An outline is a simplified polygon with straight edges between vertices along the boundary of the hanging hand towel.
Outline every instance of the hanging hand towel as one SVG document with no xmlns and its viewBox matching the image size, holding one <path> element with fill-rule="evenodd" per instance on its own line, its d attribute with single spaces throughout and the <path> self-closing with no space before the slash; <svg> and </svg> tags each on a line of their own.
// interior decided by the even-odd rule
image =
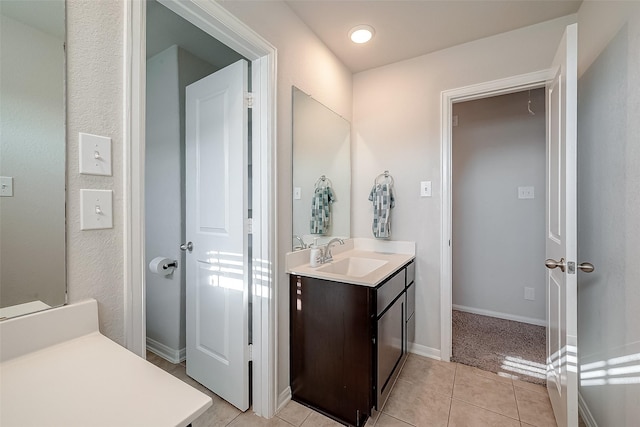
<svg viewBox="0 0 640 427">
<path fill-rule="evenodd" d="M 391 208 L 395 207 L 395 199 L 392 185 L 386 182 L 379 184 L 375 184 L 370 193 L 368 200 L 372 202 L 374 207 L 372 230 L 374 237 L 379 238 L 388 238 L 391 236 L 390 221 Z"/>
<path fill-rule="evenodd" d="M 310 233 L 323 235 L 329 231 L 331 215 L 331 204 L 334 202 L 335 198 L 333 191 L 329 185 L 316 187 L 312 201 L 312 205 L 310 227 Z"/>
</svg>

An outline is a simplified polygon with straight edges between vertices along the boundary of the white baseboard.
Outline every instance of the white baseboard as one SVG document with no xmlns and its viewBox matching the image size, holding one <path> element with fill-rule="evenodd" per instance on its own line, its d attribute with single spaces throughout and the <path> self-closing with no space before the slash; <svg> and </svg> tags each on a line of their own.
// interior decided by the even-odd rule
<svg viewBox="0 0 640 427">
<path fill-rule="evenodd" d="M 578 393 L 578 405 L 579 413 L 585 423 L 589 427 L 598 427 L 596 422 L 587 405 L 585 401 L 580 393 Z"/>
<path fill-rule="evenodd" d="M 150 351 L 159 356 L 175 364 L 181 363 L 182 361 L 186 360 L 186 349 L 184 348 L 177 350 L 167 346 L 157 341 L 147 337 L 146 340 L 146 348 Z"/>
<path fill-rule="evenodd" d="M 292 395 L 290 387 L 286 387 L 280 394 L 278 397 L 276 412 L 277 413 L 283 408 L 285 407 L 287 403 L 291 400 Z"/>
<path fill-rule="evenodd" d="M 452 309 L 465 312 L 493 317 L 525 323 L 531 324 L 539 326 L 546 326 L 546 321 L 544 320 L 509 314 L 487 310 L 463 306 L 462 305 L 452 304 Z"/>
<path fill-rule="evenodd" d="M 441 360 L 441 354 L 440 350 L 414 343 L 409 343 L 409 352 L 415 354 L 426 357 L 438 360 Z"/>
</svg>

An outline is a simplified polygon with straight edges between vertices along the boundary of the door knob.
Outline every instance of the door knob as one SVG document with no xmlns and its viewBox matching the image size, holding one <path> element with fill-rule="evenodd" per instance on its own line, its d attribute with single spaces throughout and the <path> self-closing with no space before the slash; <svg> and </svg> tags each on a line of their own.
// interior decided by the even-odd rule
<svg viewBox="0 0 640 427">
<path fill-rule="evenodd" d="M 578 264 L 578 268 L 582 271 L 586 273 L 590 273 L 594 271 L 595 269 L 594 265 L 590 263 L 586 262 L 585 262 Z"/>
<path fill-rule="evenodd" d="M 187 249 L 190 253 L 193 249 L 193 244 L 192 242 L 188 242 L 180 245 L 180 249 L 183 251 L 187 251 Z"/>
<path fill-rule="evenodd" d="M 552 259 L 549 259 L 545 260 L 545 266 L 549 269 L 561 268 L 559 269 L 563 272 L 564 272 L 566 266 L 564 258 L 561 258 L 560 261 L 556 261 Z"/>
</svg>

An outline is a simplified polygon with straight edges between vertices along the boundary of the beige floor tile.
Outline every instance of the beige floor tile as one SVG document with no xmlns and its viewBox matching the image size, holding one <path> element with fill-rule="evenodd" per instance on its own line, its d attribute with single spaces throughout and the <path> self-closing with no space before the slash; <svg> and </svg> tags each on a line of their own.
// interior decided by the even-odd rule
<svg viewBox="0 0 640 427">
<path fill-rule="evenodd" d="M 521 421 L 536 427 L 556 427 L 556 424 L 551 404 L 548 395 L 522 388 L 516 386 L 515 392 Z"/>
<path fill-rule="evenodd" d="M 301 426 L 302 424 L 309 415 L 311 413 L 311 409 L 294 401 L 291 401 L 275 415 L 282 419 L 297 427 Z"/>
<path fill-rule="evenodd" d="M 281 419 L 277 417 L 274 417 L 270 419 L 263 418 L 256 415 L 252 411 L 247 411 L 234 419 L 228 426 L 231 427 L 292 427 L 292 425 Z"/>
<path fill-rule="evenodd" d="M 503 373 L 499 374 L 479 369 L 479 368 L 469 366 L 457 363 L 456 376 L 463 375 L 478 375 L 486 377 L 494 380 L 503 382 L 508 383 L 512 383 L 512 376 Z"/>
<path fill-rule="evenodd" d="M 398 378 L 427 388 L 430 390 L 451 397 L 453 389 L 453 384 L 456 368 L 456 364 L 447 362 L 443 362 L 414 355 L 410 355 L 407 360 Z"/>
<path fill-rule="evenodd" d="M 547 391 L 546 386 L 541 385 L 527 382 L 526 381 L 514 380 L 513 383 L 514 387 L 518 387 L 541 393 L 547 395 L 549 395 Z"/>
<path fill-rule="evenodd" d="M 374 427 L 412 427 L 412 425 L 397 419 L 386 414 L 381 414 Z"/>
<path fill-rule="evenodd" d="M 415 426 L 424 426 L 435 427 L 439 426 L 446 427 L 448 419 L 451 399 L 444 395 L 432 391 L 427 387 L 421 384 L 413 384 L 399 378 L 382 412 L 395 418 Z"/>
<path fill-rule="evenodd" d="M 241 413 L 238 409 L 230 405 L 220 398 L 212 398 L 213 404 L 207 411 L 195 420 L 192 424 L 193 427 L 224 427 L 230 424 L 234 419 L 238 417 Z"/>
<path fill-rule="evenodd" d="M 310 415 L 306 419 L 303 423 L 301 427 L 341 427 L 343 425 L 315 411 L 311 411 Z"/>
<path fill-rule="evenodd" d="M 456 377 L 453 394 L 454 399 L 458 399 L 479 407 L 516 419 L 518 419 L 518 409 L 512 384 L 503 382 L 485 377 L 480 375 L 461 375 Z"/>
<path fill-rule="evenodd" d="M 450 417 L 448 427 L 520 427 L 520 422 L 515 419 L 481 408 L 477 407 L 454 398 L 452 401 Z"/>
<path fill-rule="evenodd" d="M 381 414 L 381 412 L 380 411 L 372 410 L 372 412 L 370 416 L 365 425 L 365 427 L 371 427 L 375 425 L 377 421 Z"/>
</svg>

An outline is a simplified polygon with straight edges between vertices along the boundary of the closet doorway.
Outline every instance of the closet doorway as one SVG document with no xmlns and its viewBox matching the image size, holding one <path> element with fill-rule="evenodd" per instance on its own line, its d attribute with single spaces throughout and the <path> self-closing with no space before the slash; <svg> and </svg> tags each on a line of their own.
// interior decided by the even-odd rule
<svg viewBox="0 0 640 427">
<path fill-rule="evenodd" d="M 545 255 L 545 91 L 543 87 L 456 103 L 452 110 L 452 313 L 452 361 L 476 367 L 503 375 L 545 385 L 546 324 L 545 268 L 541 262 Z"/>
</svg>

